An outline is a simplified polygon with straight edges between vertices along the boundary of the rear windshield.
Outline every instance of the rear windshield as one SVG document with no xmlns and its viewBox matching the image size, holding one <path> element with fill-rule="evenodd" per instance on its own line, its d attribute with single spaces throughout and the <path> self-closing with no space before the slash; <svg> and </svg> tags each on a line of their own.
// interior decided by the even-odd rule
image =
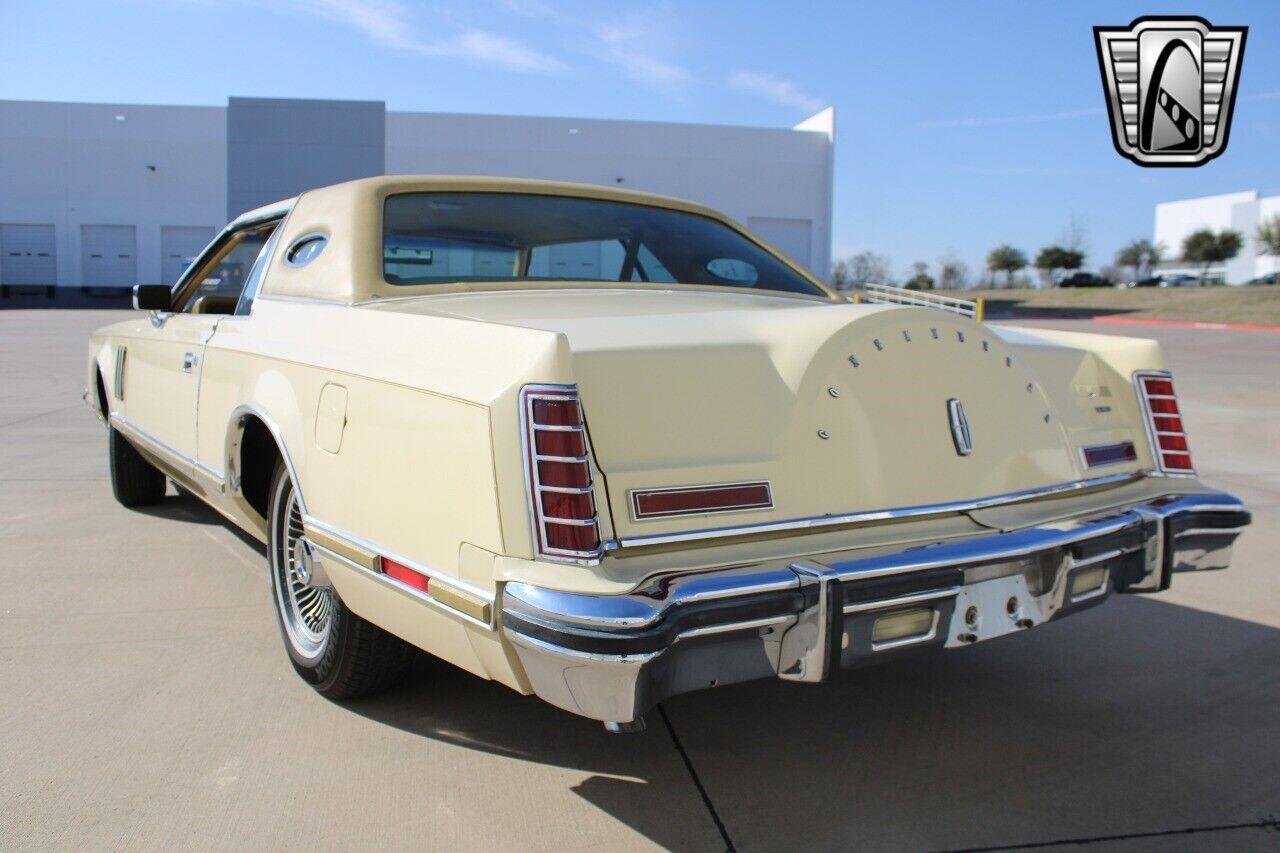
<svg viewBox="0 0 1280 853">
<path fill-rule="evenodd" d="M 393 286 L 473 282 L 576 281 L 674 283 L 749 288 L 821 296 L 823 291 L 777 258 L 724 224 L 700 215 L 630 203 L 530 194 L 478 193 L 414 193 L 389 196 L 385 203 L 383 230 L 383 274 Z"/>
</svg>

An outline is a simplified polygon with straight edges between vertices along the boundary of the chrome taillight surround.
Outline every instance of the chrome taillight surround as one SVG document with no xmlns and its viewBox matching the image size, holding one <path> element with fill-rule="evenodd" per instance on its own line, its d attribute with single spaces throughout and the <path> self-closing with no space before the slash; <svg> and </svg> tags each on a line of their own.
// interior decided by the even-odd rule
<svg viewBox="0 0 1280 853">
<path fill-rule="evenodd" d="M 1182 416 L 1171 374 L 1167 371 L 1137 371 L 1132 375 L 1154 464 L 1152 473 L 1172 477 L 1196 477 Z"/>
<path fill-rule="evenodd" d="M 520 391 L 520 416 L 527 499 L 531 520 L 535 558 L 582 564 L 595 564 L 605 550 L 595 500 L 590 458 L 590 445 L 576 385 L 540 385 L 527 385 Z M 556 515 L 548 512 L 547 501 L 555 502 L 557 496 L 564 496 L 565 505 L 585 504 L 587 511 L 571 515 Z M 562 455 L 539 448 L 548 444 L 576 445 L 582 454 Z M 538 417 L 539 401 L 551 404 L 543 407 L 549 413 L 555 407 L 556 417 Z M 570 543 L 576 547 L 563 544 L 566 538 L 581 540 Z M 568 420 L 564 423 L 552 423 L 548 420 Z"/>
</svg>

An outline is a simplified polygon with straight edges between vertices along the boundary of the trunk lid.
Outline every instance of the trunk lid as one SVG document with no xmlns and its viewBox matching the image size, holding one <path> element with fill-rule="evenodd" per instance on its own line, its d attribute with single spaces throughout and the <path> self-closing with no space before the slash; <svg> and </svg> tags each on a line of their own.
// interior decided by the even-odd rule
<svg viewBox="0 0 1280 853">
<path fill-rule="evenodd" d="M 1018 351 L 990 328 L 939 310 L 873 305 L 842 305 L 737 293 L 583 290 L 460 294 L 404 303 L 395 310 L 427 310 L 431 313 L 557 331 L 568 338 L 595 461 L 603 476 L 615 535 L 621 539 L 968 500 L 1069 482 L 1086 476 L 1080 458 L 1053 402 Z M 637 519 L 631 497 L 634 491 L 767 481 L 771 507 Z M 957 404 L 963 409 L 972 451 L 960 453 L 953 429 Z"/>
</svg>

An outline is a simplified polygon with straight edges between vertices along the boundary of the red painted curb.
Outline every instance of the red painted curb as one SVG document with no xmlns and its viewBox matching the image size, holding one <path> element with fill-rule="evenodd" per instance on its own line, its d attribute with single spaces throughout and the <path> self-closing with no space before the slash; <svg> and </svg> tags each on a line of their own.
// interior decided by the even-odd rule
<svg viewBox="0 0 1280 853">
<path fill-rule="evenodd" d="M 1280 324 L 1226 323 L 1168 320 L 1145 318 L 1135 318 L 1111 315 L 1092 316 L 1092 321 L 1096 323 L 1121 325 L 1212 330 L 1280 332 Z"/>
</svg>

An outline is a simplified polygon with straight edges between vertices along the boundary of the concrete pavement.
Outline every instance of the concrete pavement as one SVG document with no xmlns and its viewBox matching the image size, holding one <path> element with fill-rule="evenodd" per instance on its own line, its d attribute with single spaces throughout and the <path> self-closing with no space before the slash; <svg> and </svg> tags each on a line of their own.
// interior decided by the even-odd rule
<svg viewBox="0 0 1280 853">
<path fill-rule="evenodd" d="M 670 699 L 643 735 L 621 736 L 423 657 L 405 686 L 373 699 L 339 706 L 321 699 L 293 673 L 281 649 L 260 552 L 193 499 L 173 494 L 154 511 L 125 511 L 110 498 L 102 428 L 80 402 L 85 335 L 119 312 L 0 311 L 0 675 L 0 836 L 6 849 L 683 849 L 961 849 L 1053 842 L 1102 850 L 1249 849 L 1280 844 L 1280 577 L 1273 558 L 1280 544 L 1280 334 L 1155 329 L 1175 372 L 1201 474 L 1247 500 L 1256 514 L 1229 572 L 1177 578 L 1174 590 L 1156 597 L 1127 597 L 1024 636 L 859 671 L 821 688 L 766 681 Z M 1046 324 L 1111 334 L 1130 330 L 1077 323 Z"/>
</svg>

